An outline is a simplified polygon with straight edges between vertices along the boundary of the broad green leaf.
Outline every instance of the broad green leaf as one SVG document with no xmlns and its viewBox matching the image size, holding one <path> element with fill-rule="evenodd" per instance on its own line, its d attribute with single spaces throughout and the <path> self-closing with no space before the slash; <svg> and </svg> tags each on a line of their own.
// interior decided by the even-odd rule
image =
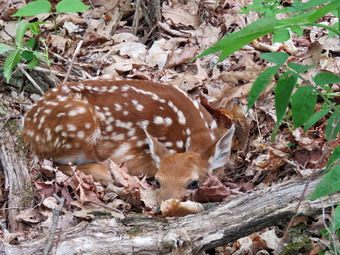
<svg viewBox="0 0 340 255">
<path fill-rule="evenodd" d="M 262 58 L 270 62 L 274 63 L 278 65 L 280 65 L 284 64 L 287 59 L 288 59 L 289 55 L 287 53 L 283 52 L 273 52 L 269 53 L 263 53 L 259 56 Z"/>
<path fill-rule="evenodd" d="M 77 12 L 81 12 L 90 8 L 90 6 L 88 6 L 83 3 L 79 0 L 61 0 L 56 6 L 56 10 L 58 13 Z"/>
<path fill-rule="evenodd" d="M 321 5 L 332 1 L 330 0 L 309 0 L 308 2 L 304 3 L 301 2 L 301 4 L 299 8 L 300 11 L 304 11 L 316 6 Z M 296 0 L 293 4 L 293 6 L 295 2 L 297 2 Z"/>
<path fill-rule="evenodd" d="M 328 33 L 327 39 L 333 37 L 338 35 L 333 31 L 329 30 Z M 335 29 L 339 29 L 339 22 L 335 23 L 332 27 Z"/>
<path fill-rule="evenodd" d="M 43 13 L 47 13 L 51 11 L 51 4 L 46 0 L 36 0 L 18 9 L 18 11 L 13 15 L 11 16 L 17 17 L 21 17 L 32 16 Z"/>
<path fill-rule="evenodd" d="M 291 72 L 287 72 L 280 76 L 275 89 L 275 103 L 277 120 L 276 125 L 272 133 L 271 139 L 275 141 L 275 136 L 277 132 L 281 122 L 286 112 L 292 92 L 298 78 L 298 77 L 295 73 Z"/>
<path fill-rule="evenodd" d="M 340 130 L 340 114 L 336 111 L 334 111 L 331 115 L 329 119 L 328 120 L 326 128 L 326 136 L 327 140 L 331 140 L 336 138 L 337 135 Z M 337 106 L 338 111 L 340 111 L 340 106 Z"/>
<path fill-rule="evenodd" d="M 27 30 L 28 26 L 28 21 L 26 20 L 22 20 L 18 25 L 16 30 L 16 34 L 15 41 L 16 45 L 20 48 L 22 48 L 23 42 L 23 38 Z"/>
<path fill-rule="evenodd" d="M 324 196 L 329 195 L 338 191 L 340 191 L 340 165 L 337 165 L 328 172 L 322 179 L 318 184 L 311 196 L 309 198 L 310 200 L 314 200 Z"/>
<path fill-rule="evenodd" d="M 313 115 L 315 108 L 317 100 L 317 95 L 312 87 L 307 86 L 303 86 L 298 88 L 293 95 L 291 101 L 292 111 L 292 115 L 294 124 L 294 128 L 297 128 L 301 126 Z"/>
<path fill-rule="evenodd" d="M 38 22 L 33 22 L 35 23 L 30 23 L 29 25 L 29 29 L 31 30 L 34 35 L 38 35 L 39 33 L 39 26 Z"/>
<path fill-rule="evenodd" d="M 340 83 L 340 76 L 335 75 L 334 73 L 326 72 L 320 72 L 322 73 L 318 73 L 313 79 L 315 83 L 316 84 L 320 86 L 328 84 L 339 83 Z"/>
<path fill-rule="evenodd" d="M 31 38 L 27 41 L 26 45 L 28 48 L 33 49 L 33 48 L 35 44 L 36 38 Z"/>
<path fill-rule="evenodd" d="M 21 57 L 26 60 L 31 61 L 34 57 L 34 55 L 32 51 L 28 51 L 26 50 L 22 52 Z"/>
<path fill-rule="evenodd" d="M 13 49 L 13 48 L 9 46 L 4 44 L 0 44 L 0 54 L 2 54 L 9 50 Z"/>
<path fill-rule="evenodd" d="M 40 60 L 36 58 L 33 58 L 27 65 L 29 69 L 33 69 L 35 67 L 39 64 Z"/>
<path fill-rule="evenodd" d="M 316 21 L 328 13 L 340 7 L 340 1 L 336 0 L 337 1 L 333 1 L 329 4 L 320 8 L 314 9 L 305 13 L 303 13 L 287 19 L 277 20 L 276 25 L 279 27 L 284 27 L 288 26 L 289 27 L 299 25 L 305 25 Z"/>
<path fill-rule="evenodd" d="M 292 69 L 298 73 L 298 74 L 302 73 L 311 68 L 315 66 L 313 65 L 309 65 L 307 66 L 295 63 L 288 63 L 288 67 Z"/>
<path fill-rule="evenodd" d="M 303 35 L 303 31 L 304 31 L 301 27 L 297 26 L 295 27 L 291 27 L 290 30 L 295 33 L 299 36 L 302 37 Z"/>
<path fill-rule="evenodd" d="M 305 124 L 304 127 L 304 132 L 306 132 L 317 122 L 330 111 L 331 108 L 329 107 L 327 107 L 322 109 L 317 112 L 314 113 Z"/>
<path fill-rule="evenodd" d="M 328 169 L 338 160 L 340 160 L 340 146 L 337 146 L 337 147 L 333 152 L 332 156 L 329 158 L 326 169 Z"/>
<path fill-rule="evenodd" d="M 227 57 L 234 52 L 238 50 L 245 45 L 262 36 L 274 31 L 275 25 L 277 20 L 273 17 L 267 17 L 255 21 L 247 26 L 241 30 L 228 35 L 224 37 L 213 46 L 209 48 L 195 58 L 199 58 L 220 51 L 222 51 L 219 62 Z"/>
<path fill-rule="evenodd" d="M 13 68 L 19 63 L 20 59 L 20 49 L 16 49 L 9 53 L 10 54 L 6 57 L 4 65 L 4 78 L 5 76 L 7 83 L 10 80 Z"/>
<path fill-rule="evenodd" d="M 273 35 L 273 42 L 284 42 L 290 39 L 290 34 L 288 29 L 286 28 L 281 28 L 279 29 L 275 29 Z"/>
<path fill-rule="evenodd" d="M 278 66 L 274 66 L 267 69 L 260 74 L 255 81 L 249 93 L 248 100 L 248 110 L 253 106 L 255 102 L 267 86 L 272 80 L 274 75 L 278 72 L 280 67 Z"/>
</svg>

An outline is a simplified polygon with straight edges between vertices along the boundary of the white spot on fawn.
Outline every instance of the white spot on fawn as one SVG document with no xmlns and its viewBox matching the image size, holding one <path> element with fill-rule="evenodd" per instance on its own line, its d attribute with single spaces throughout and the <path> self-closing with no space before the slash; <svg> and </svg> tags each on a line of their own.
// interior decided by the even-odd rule
<svg viewBox="0 0 340 255">
<path fill-rule="evenodd" d="M 186 124 L 186 120 L 184 115 L 182 111 L 179 110 L 177 113 L 178 117 L 178 120 L 180 124 L 185 125 Z"/>
<path fill-rule="evenodd" d="M 165 147 L 169 147 L 173 146 L 173 143 L 171 142 L 165 142 L 164 145 Z"/>
<path fill-rule="evenodd" d="M 199 103 L 195 100 L 193 100 L 193 103 L 195 107 L 199 110 Z"/>
<path fill-rule="evenodd" d="M 116 112 L 117 111 L 121 111 L 122 110 L 122 106 L 119 104 L 114 104 Z"/>
<path fill-rule="evenodd" d="M 77 136 L 79 139 L 84 139 L 85 137 L 85 132 L 83 131 L 78 131 Z"/>
<path fill-rule="evenodd" d="M 75 125 L 71 124 L 67 124 L 67 130 L 70 131 L 76 131 L 76 129 L 77 129 Z"/>
<path fill-rule="evenodd" d="M 113 157 L 125 156 L 123 155 L 128 154 L 126 153 L 130 150 L 131 146 L 129 143 L 125 143 L 121 144 L 118 148 L 118 149 L 115 150 L 113 155 L 115 156 Z"/>
<path fill-rule="evenodd" d="M 161 116 L 158 116 L 154 117 L 154 118 L 153 122 L 158 125 L 164 124 L 164 120 Z"/>
<path fill-rule="evenodd" d="M 65 116 L 67 115 L 63 112 L 56 114 L 56 117 L 60 117 Z"/>
<path fill-rule="evenodd" d="M 44 103 L 47 105 L 56 106 L 60 105 L 56 102 L 52 101 L 48 101 Z"/>
<path fill-rule="evenodd" d="M 179 148 L 183 148 L 183 144 L 184 146 L 183 141 L 176 141 L 176 146 Z"/>
<path fill-rule="evenodd" d="M 55 127 L 55 132 L 57 132 L 57 133 L 61 131 L 62 129 L 63 131 L 63 126 L 61 125 L 59 125 Z"/>
<path fill-rule="evenodd" d="M 170 126 L 172 123 L 172 119 L 170 117 L 166 117 L 164 120 L 164 124 L 167 126 Z"/>
<path fill-rule="evenodd" d="M 75 116 L 79 114 L 82 114 L 86 112 L 86 109 L 83 107 L 78 107 L 74 109 L 69 111 L 68 114 L 70 116 Z"/>
</svg>

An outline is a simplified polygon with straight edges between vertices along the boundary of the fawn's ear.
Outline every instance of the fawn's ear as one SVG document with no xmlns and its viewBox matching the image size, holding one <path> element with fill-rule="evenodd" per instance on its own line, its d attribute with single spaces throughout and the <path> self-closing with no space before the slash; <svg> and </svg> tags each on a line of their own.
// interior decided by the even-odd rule
<svg viewBox="0 0 340 255">
<path fill-rule="evenodd" d="M 232 143 L 232 138 L 234 134 L 235 130 L 235 128 L 233 124 L 230 129 L 222 136 L 222 138 L 213 145 L 204 153 L 203 152 L 202 158 L 208 160 L 210 167 L 209 167 L 211 171 L 218 168 L 223 166 L 227 163 L 230 158 L 230 155 Z"/>
<path fill-rule="evenodd" d="M 160 167 L 160 163 L 162 159 L 170 155 L 171 154 L 167 148 L 160 142 L 155 138 L 148 133 L 146 129 L 147 128 L 144 128 L 144 132 L 145 132 L 147 138 L 146 140 L 149 146 L 150 151 L 150 155 L 151 155 L 155 163 L 155 165 L 158 169 Z"/>
</svg>

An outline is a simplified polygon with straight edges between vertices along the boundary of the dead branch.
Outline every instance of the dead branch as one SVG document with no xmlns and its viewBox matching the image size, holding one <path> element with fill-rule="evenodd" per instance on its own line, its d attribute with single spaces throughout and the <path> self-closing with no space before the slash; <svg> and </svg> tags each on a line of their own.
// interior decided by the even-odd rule
<svg viewBox="0 0 340 255">
<path fill-rule="evenodd" d="M 231 242 L 269 226 L 281 224 L 286 224 L 293 215 L 300 196 L 305 187 L 306 179 L 300 179 L 287 182 L 262 190 L 241 195 L 224 204 L 199 214 L 185 217 L 158 219 L 145 216 L 129 217 L 123 220 L 114 219 L 95 219 L 91 223 L 83 222 L 66 232 L 60 234 L 58 245 L 55 249 L 56 254 L 190 254 L 198 254 L 205 250 Z M 301 203 L 298 214 L 310 216 L 320 212 L 323 207 L 334 205 L 340 202 L 340 194 L 333 195 L 314 201 L 305 200 Z M 38 254 L 46 244 L 46 236 L 38 239 L 15 246 L 3 243 L 2 246 L 6 254 L 22 254 L 24 250 L 26 254 Z M 319 177 L 311 181 L 306 191 L 306 196 L 310 195 L 322 177 Z"/>
<path fill-rule="evenodd" d="M 0 132 L 0 168 L 4 169 L 5 183 L 5 187 L 8 191 L 8 203 L 7 207 L 12 209 L 6 211 L 9 229 L 12 232 L 26 230 L 26 226 L 16 220 L 16 216 L 20 213 L 20 209 L 25 208 L 31 208 L 33 205 L 33 200 L 32 189 L 29 174 L 26 165 L 25 156 L 21 155 L 23 153 L 18 148 L 19 139 L 15 136 L 18 135 L 5 129 Z"/>
</svg>

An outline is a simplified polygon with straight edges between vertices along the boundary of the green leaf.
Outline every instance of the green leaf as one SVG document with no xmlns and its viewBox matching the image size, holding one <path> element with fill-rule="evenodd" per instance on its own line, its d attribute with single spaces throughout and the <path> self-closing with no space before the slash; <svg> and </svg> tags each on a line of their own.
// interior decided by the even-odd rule
<svg viewBox="0 0 340 255">
<path fill-rule="evenodd" d="M 329 118 L 328 123 L 327 121 L 326 132 L 326 136 L 327 140 L 331 140 L 335 139 L 337 135 L 340 130 L 340 114 L 336 111 L 334 111 Z M 337 106 L 338 111 L 340 111 L 340 106 Z"/>
<path fill-rule="evenodd" d="M 332 156 L 329 158 L 326 168 L 327 171 L 337 160 L 340 160 L 340 146 L 337 146 L 337 147 L 333 152 Z"/>
<path fill-rule="evenodd" d="M 31 30 L 34 35 L 38 35 L 39 33 L 39 26 L 38 22 L 33 22 L 35 23 L 30 23 L 29 25 L 29 29 Z"/>
<path fill-rule="evenodd" d="M 13 15 L 11 16 L 15 17 L 19 17 L 32 16 L 43 13 L 47 13 L 51 11 L 51 4 L 46 0 L 36 0 L 38 1 L 34 1 L 18 9 L 18 11 Z"/>
<path fill-rule="evenodd" d="M 61 0 L 56 6 L 56 10 L 58 13 L 77 12 L 81 12 L 90 8 L 90 6 L 88 6 L 83 3 L 79 0 Z"/>
<path fill-rule="evenodd" d="M 313 79 L 315 83 L 316 84 L 320 86 L 324 85 L 329 84 L 339 83 L 340 81 L 340 76 L 335 75 L 334 73 L 326 72 L 320 72 L 322 73 L 318 73 Z"/>
<path fill-rule="evenodd" d="M 280 76 L 275 89 L 275 102 L 277 121 L 276 125 L 272 133 L 271 139 L 274 140 L 279 127 L 282 120 L 286 112 L 292 92 L 298 78 L 298 76 L 294 73 L 289 71 Z"/>
<path fill-rule="evenodd" d="M 32 51 L 28 51 L 26 50 L 22 52 L 21 57 L 26 60 L 31 61 L 34 57 L 34 55 Z"/>
<path fill-rule="evenodd" d="M 9 50 L 13 49 L 13 48 L 9 46 L 4 44 L 0 44 L 0 54 L 2 54 Z"/>
<path fill-rule="evenodd" d="M 338 35 L 333 31 L 329 30 L 328 33 L 327 39 L 333 37 Z M 335 23 L 332 27 L 335 29 L 338 29 L 339 27 L 339 22 Z"/>
<path fill-rule="evenodd" d="M 340 1 L 332 1 L 331 3 L 327 5 L 320 8 L 314 9 L 305 13 L 303 13 L 287 19 L 277 20 L 276 25 L 279 27 L 286 27 L 286 26 L 290 27 L 294 25 L 302 26 L 316 21 L 328 13 L 340 7 Z"/>
<path fill-rule="evenodd" d="M 26 20 L 22 20 L 18 25 L 16 30 L 16 34 L 15 41 L 16 45 L 20 48 L 22 48 L 23 42 L 23 38 L 27 30 L 28 26 L 28 21 Z"/>
<path fill-rule="evenodd" d="M 292 111 L 292 115 L 294 124 L 294 128 L 297 128 L 301 126 L 313 115 L 315 108 L 317 100 L 317 95 L 314 91 L 312 87 L 307 86 L 303 86 L 298 88 L 293 95 L 291 101 Z"/>
<path fill-rule="evenodd" d="M 11 77 L 13 68 L 19 63 L 20 59 L 20 49 L 16 49 L 9 53 L 9 54 L 5 60 L 4 67 L 4 76 L 5 78 L 8 83 Z"/>
<path fill-rule="evenodd" d="M 334 220 L 335 224 L 334 229 L 336 230 L 340 229 L 340 205 L 338 205 L 335 210 L 334 215 Z"/>
<path fill-rule="evenodd" d="M 269 53 L 264 53 L 260 55 L 260 57 L 270 62 L 274 63 L 278 65 L 280 65 L 284 64 L 287 59 L 288 59 L 289 55 L 287 53 L 283 52 L 273 52 Z"/>
<path fill-rule="evenodd" d="M 303 35 L 303 29 L 301 27 L 297 26 L 293 27 L 291 27 L 290 30 L 295 33 L 299 36 L 302 37 Z"/>
<path fill-rule="evenodd" d="M 290 39 L 290 34 L 288 29 L 286 28 L 282 28 L 274 30 L 273 37 L 273 42 L 284 42 Z"/>
<path fill-rule="evenodd" d="M 26 42 L 26 46 L 31 49 L 33 49 L 34 43 L 35 45 L 36 38 L 31 38 Z"/>
<path fill-rule="evenodd" d="M 249 93 L 248 100 L 248 110 L 253 106 L 255 102 L 267 86 L 272 80 L 273 76 L 278 72 L 280 67 L 278 66 L 274 66 L 267 69 L 260 74 L 255 81 Z"/>
<path fill-rule="evenodd" d="M 329 107 L 327 107 L 322 109 L 317 112 L 314 113 L 305 124 L 304 128 L 304 132 L 306 132 L 317 122 L 330 111 L 331 108 Z"/>
<path fill-rule="evenodd" d="M 39 64 L 40 60 L 36 58 L 34 58 L 27 64 L 29 65 L 27 65 L 29 69 L 33 69 L 35 67 Z"/>
<path fill-rule="evenodd" d="M 277 19 L 274 17 L 267 17 L 255 21 L 247 26 L 241 30 L 228 35 L 224 37 L 213 46 L 209 48 L 195 58 L 199 58 L 222 50 L 219 61 L 221 61 L 227 57 L 234 52 L 238 50 L 245 45 L 262 36 L 274 31 L 275 26 Z"/>
<path fill-rule="evenodd" d="M 307 66 L 295 63 L 288 63 L 288 67 L 292 69 L 298 73 L 299 74 L 304 72 L 313 67 L 315 66 L 313 65 L 309 65 Z"/>
<path fill-rule="evenodd" d="M 319 5 L 324 4 L 332 1 L 330 0 L 309 0 L 309 1 L 305 3 L 301 3 L 299 10 L 302 11 L 304 11 Z"/>
<path fill-rule="evenodd" d="M 314 200 L 324 196 L 329 195 L 336 192 L 340 190 L 340 165 L 337 165 L 328 172 L 322 179 L 318 184 L 311 196 L 309 198 L 310 200 Z"/>
</svg>

